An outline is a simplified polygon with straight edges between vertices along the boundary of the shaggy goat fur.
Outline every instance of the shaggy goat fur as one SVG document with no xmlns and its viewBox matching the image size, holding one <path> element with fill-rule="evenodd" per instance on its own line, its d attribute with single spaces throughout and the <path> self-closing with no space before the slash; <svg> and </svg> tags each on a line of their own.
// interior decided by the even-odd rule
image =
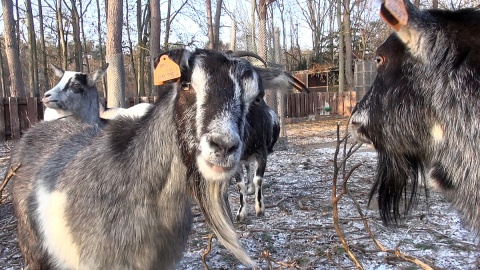
<svg viewBox="0 0 480 270">
<path fill-rule="evenodd" d="M 407 212 L 414 198 L 418 182 L 422 179 L 427 179 L 430 185 L 442 191 L 458 210 L 475 232 L 480 232 L 480 148 L 478 144 L 480 140 L 480 79 L 480 11 L 472 9 L 463 9 L 455 11 L 441 10 L 419 10 L 406 0 L 405 5 L 408 12 L 408 24 L 398 26 L 398 22 L 382 4 L 382 16 L 398 30 L 376 51 L 379 64 L 378 74 L 369 92 L 356 106 L 350 120 L 350 129 L 358 139 L 373 144 L 377 151 L 379 160 L 377 174 L 371 197 L 377 193 L 381 216 L 385 222 L 399 217 L 399 203 L 405 198 Z"/>
<path fill-rule="evenodd" d="M 11 158 L 11 164 L 21 164 L 14 177 L 12 190 L 15 213 L 18 220 L 18 236 L 20 248 L 29 269 L 159 269 L 174 269 L 185 248 L 192 220 L 189 195 L 193 192 L 204 214 L 221 241 L 243 264 L 254 264 L 240 245 L 225 205 L 223 189 L 237 170 L 243 149 L 244 127 L 247 110 L 254 100 L 264 94 L 260 78 L 248 62 L 216 52 L 199 49 L 191 53 L 180 49 L 165 53 L 181 66 L 181 78 L 162 91 L 160 101 L 138 121 L 126 116 L 113 121 L 100 130 L 97 126 L 78 122 L 58 121 L 44 121 L 29 129 L 17 144 Z M 194 91 L 183 91 L 182 85 L 188 83 Z M 193 121 L 183 121 L 185 115 L 193 115 Z"/>
</svg>

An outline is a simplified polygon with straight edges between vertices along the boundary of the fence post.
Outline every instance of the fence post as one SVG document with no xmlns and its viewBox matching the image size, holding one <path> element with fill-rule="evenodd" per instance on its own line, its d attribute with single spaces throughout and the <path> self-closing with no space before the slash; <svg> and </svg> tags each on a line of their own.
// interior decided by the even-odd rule
<svg viewBox="0 0 480 270">
<path fill-rule="evenodd" d="M 9 97 L 9 108 L 10 118 L 11 138 L 12 140 L 19 139 L 20 137 L 20 125 L 19 121 L 18 104 L 18 99 L 15 97 Z"/>
<path fill-rule="evenodd" d="M 27 101 L 26 99 L 27 105 L 27 119 L 29 123 L 28 128 L 31 127 L 38 122 L 38 103 L 37 98 L 33 97 L 27 97 Z"/>
<path fill-rule="evenodd" d="M 5 106 L 4 101 L 5 103 L 5 98 L 1 97 L 3 98 L 0 98 L 0 137 L 0 142 L 6 141 L 6 129 L 5 112 Z"/>
</svg>

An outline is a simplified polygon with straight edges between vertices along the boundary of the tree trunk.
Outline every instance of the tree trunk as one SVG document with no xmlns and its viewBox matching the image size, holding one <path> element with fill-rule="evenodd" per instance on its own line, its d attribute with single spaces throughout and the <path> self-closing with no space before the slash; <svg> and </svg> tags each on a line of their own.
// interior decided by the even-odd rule
<svg viewBox="0 0 480 270">
<path fill-rule="evenodd" d="M 109 64 L 109 67 L 107 71 L 107 107 L 125 107 L 125 76 L 124 63 L 122 49 L 122 37 L 123 15 L 123 1 L 111 0 L 108 2 L 107 17 L 108 15 L 107 26 L 106 51 L 106 59 Z"/>
<path fill-rule="evenodd" d="M 81 13 L 80 20 L 80 31 L 84 47 L 83 48 L 82 57 L 84 54 L 88 54 L 89 51 L 87 47 L 87 42 L 84 29 L 84 17 L 87 10 L 83 11 L 83 6 L 82 2 L 84 1 L 79 1 L 80 15 Z M 85 59 L 86 73 L 89 74 L 90 74 L 90 68 L 89 59 L 88 57 L 84 57 Z M 91 3 L 91 0 L 87 6 Z"/>
<path fill-rule="evenodd" d="M 251 34 L 250 32 L 251 37 L 250 46 L 251 46 L 250 50 L 254 52 L 258 52 L 256 46 L 256 39 L 255 41 L 256 35 L 255 36 L 256 30 L 256 25 L 255 27 L 256 16 L 256 8 L 257 10 L 256 0 L 252 0 L 251 19 Z"/>
<path fill-rule="evenodd" d="M 219 38 L 220 32 L 219 34 L 220 24 L 221 10 L 223 1 L 221 0 L 217 0 L 217 3 L 215 16 L 213 33 L 214 41 L 214 49 L 218 50 L 219 48 L 220 43 Z M 209 1 L 211 0 L 207 0 Z"/>
<path fill-rule="evenodd" d="M 337 14 L 338 34 L 339 38 L 338 45 L 338 54 L 339 76 L 339 87 L 338 92 L 340 93 L 344 91 L 344 74 L 345 70 L 344 65 L 345 61 L 344 50 L 344 38 L 342 20 L 342 2 L 341 0 L 337 0 Z"/>
<path fill-rule="evenodd" d="M 6 80 L 4 68 L 3 53 L 2 46 L 0 46 L 0 86 L 1 88 L 0 97 L 6 97 L 8 96 L 8 92 L 6 84 Z"/>
<path fill-rule="evenodd" d="M 320 48 L 320 35 L 321 35 L 317 22 L 317 18 L 320 14 L 316 14 L 316 10 L 314 6 L 313 0 L 308 0 L 307 5 L 309 11 L 311 28 L 313 36 L 313 44 L 314 56 L 314 60 L 317 61 L 319 60 Z"/>
<path fill-rule="evenodd" d="M 131 37 L 130 25 L 129 20 L 130 22 L 129 13 L 128 1 L 129 0 L 125 1 L 127 13 L 126 14 L 126 25 L 127 37 L 129 46 L 128 47 L 130 55 L 130 63 L 135 82 L 134 87 L 135 87 L 134 91 L 135 95 L 138 95 L 138 78 L 137 69 L 135 61 L 135 52 L 133 48 L 133 43 Z"/>
<path fill-rule="evenodd" d="M 28 32 L 29 48 L 29 58 L 30 62 L 29 65 L 29 84 L 30 96 L 35 97 L 39 97 L 38 82 L 38 66 L 37 55 L 36 42 L 35 29 L 33 19 L 32 9 L 31 4 L 31 0 L 25 0 L 26 12 Z"/>
<path fill-rule="evenodd" d="M 143 27 L 142 25 L 143 31 L 143 39 L 142 44 L 144 44 L 144 47 L 142 47 L 143 60 L 142 71 L 143 81 L 142 86 L 144 90 L 144 94 L 141 96 L 145 96 L 149 95 L 150 91 L 147 94 L 147 89 L 145 89 L 145 76 L 147 76 L 148 82 L 147 80 L 147 85 L 151 85 L 152 83 L 150 72 L 145 73 L 146 70 L 150 71 L 147 61 L 146 62 L 147 57 L 147 53 L 148 49 L 146 48 L 149 41 L 150 33 L 151 11 L 149 7 L 149 3 L 147 2 L 145 6 L 143 20 Z"/>
<path fill-rule="evenodd" d="M 265 61 L 269 60 L 267 58 L 267 28 L 266 24 L 267 14 L 267 5 L 266 0 L 260 0 L 259 3 L 259 43 L 257 49 L 258 47 L 258 55 L 264 59 Z"/>
<path fill-rule="evenodd" d="M 23 81 L 21 67 L 22 66 L 17 63 L 21 63 L 18 48 L 17 39 L 17 35 L 15 29 L 15 22 L 13 14 L 13 4 L 12 0 L 2 0 L 2 4 L 4 25 L 5 50 L 10 77 L 10 96 L 15 97 L 25 97 L 25 89 Z"/>
<path fill-rule="evenodd" d="M 103 50 L 103 43 L 101 25 L 102 25 L 101 20 L 100 0 L 96 0 L 97 10 L 97 25 L 98 41 L 99 51 L 101 59 L 102 67 L 106 62 L 105 61 L 105 54 Z M 102 80 L 103 82 L 103 92 L 105 99 L 107 96 L 107 84 L 104 76 Z M 107 6 L 107 10 L 108 10 L 108 5 L 107 5 L 108 1 L 104 1 Z"/>
<path fill-rule="evenodd" d="M 432 0 L 432 8 L 434 9 L 438 9 L 438 0 Z"/>
<path fill-rule="evenodd" d="M 208 48 L 210 49 L 214 49 L 215 44 L 214 46 L 215 41 L 214 34 L 212 19 L 211 4 L 211 0 L 206 0 L 205 2 L 206 6 L 206 10 L 208 37 L 209 42 L 208 43 Z"/>
<path fill-rule="evenodd" d="M 286 31 L 284 13 L 284 7 L 283 0 L 279 1 L 278 2 L 277 0 L 280 13 L 280 17 L 282 26 L 282 40 L 283 50 L 286 50 L 287 46 L 286 41 Z M 287 57 L 285 57 L 285 66 L 288 67 L 289 67 L 289 62 Z M 283 51 L 278 53 L 280 53 L 281 60 L 282 58 L 283 60 Z"/>
<path fill-rule="evenodd" d="M 237 31 L 237 22 L 233 19 L 232 18 L 231 32 L 229 48 L 229 50 L 234 51 L 236 51 L 236 43 L 237 39 L 236 35 Z"/>
<path fill-rule="evenodd" d="M 144 77 L 145 55 L 145 45 L 143 42 L 143 33 L 142 10 L 142 0 L 137 0 L 137 41 L 138 63 L 138 67 L 137 86 L 138 92 L 135 93 L 139 96 L 145 96 Z"/>
<path fill-rule="evenodd" d="M 350 0 L 344 0 L 344 6 L 345 8 L 343 16 L 344 20 L 343 21 L 344 32 L 343 32 L 345 48 L 345 79 L 346 83 L 347 91 L 351 91 L 353 88 L 354 79 L 353 68 L 353 55 L 352 40 L 350 10 L 351 12 L 350 4 Z"/>
<path fill-rule="evenodd" d="M 160 54 L 160 43 L 161 23 L 161 19 L 160 0 L 150 0 L 151 17 L 151 21 L 150 28 L 151 26 L 150 35 L 150 57 L 151 69 L 151 73 L 153 73 L 155 69 L 154 63 L 153 59 Z"/>
<path fill-rule="evenodd" d="M 165 35 L 164 46 L 164 50 L 169 50 L 169 40 L 171 21 L 171 0 L 168 0 L 167 5 L 167 15 L 165 23 Z"/>
<path fill-rule="evenodd" d="M 66 37 L 64 31 L 62 13 L 62 0 L 57 0 L 56 11 L 56 17 L 58 29 L 58 34 L 60 49 L 61 63 L 62 69 L 67 70 L 68 68 L 68 59 L 67 42 Z"/>
<path fill-rule="evenodd" d="M 49 83 L 48 73 L 47 58 L 45 40 L 44 27 L 43 20 L 43 15 L 42 0 L 38 0 L 39 17 L 40 39 L 40 43 L 42 54 L 42 77 L 40 81 L 39 79 L 40 90 L 40 94 L 43 95 L 50 86 Z"/>
<path fill-rule="evenodd" d="M 71 0 L 71 5 L 72 5 L 71 9 L 72 25 L 73 31 L 74 53 L 75 70 L 78 71 L 83 72 L 83 57 L 81 40 L 80 33 L 80 20 L 78 11 L 76 5 L 77 0 Z"/>
</svg>

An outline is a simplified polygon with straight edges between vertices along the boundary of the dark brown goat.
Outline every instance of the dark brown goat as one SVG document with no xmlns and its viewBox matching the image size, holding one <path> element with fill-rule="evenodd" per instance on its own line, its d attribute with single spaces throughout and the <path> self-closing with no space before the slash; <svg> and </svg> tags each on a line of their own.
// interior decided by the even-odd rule
<svg viewBox="0 0 480 270">
<path fill-rule="evenodd" d="M 480 12 L 474 9 L 448 10 L 420 10 L 406 0 L 403 4 L 407 13 L 396 13 L 397 9 L 389 9 L 382 3 L 381 15 L 396 31 L 377 50 L 378 74 L 369 92 L 356 106 L 350 120 L 350 130 L 360 140 L 373 144 L 378 153 L 378 170 L 370 198 L 377 194 L 381 215 L 385 222 L 399 217 L 401 200 L 405 197 L 407 212 L 415 195 L 418 183 L 422 179 L 427 179 L 430 185 L 442 191 L 476 233 L 480 233 L 480 146 L 480 43 Z"/>
</svg>

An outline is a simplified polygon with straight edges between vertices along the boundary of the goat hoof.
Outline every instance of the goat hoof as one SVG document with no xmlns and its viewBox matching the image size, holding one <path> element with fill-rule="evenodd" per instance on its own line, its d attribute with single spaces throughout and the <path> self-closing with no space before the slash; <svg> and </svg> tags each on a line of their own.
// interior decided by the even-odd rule
<svg viewBox="0 0 480 270">
<path fill-rule="evenodd" d="M 236 215 L 236 220 L 237 222 L 241 222 L 245 220 L 245 216 L 243 215 Z"/>
</svg>

